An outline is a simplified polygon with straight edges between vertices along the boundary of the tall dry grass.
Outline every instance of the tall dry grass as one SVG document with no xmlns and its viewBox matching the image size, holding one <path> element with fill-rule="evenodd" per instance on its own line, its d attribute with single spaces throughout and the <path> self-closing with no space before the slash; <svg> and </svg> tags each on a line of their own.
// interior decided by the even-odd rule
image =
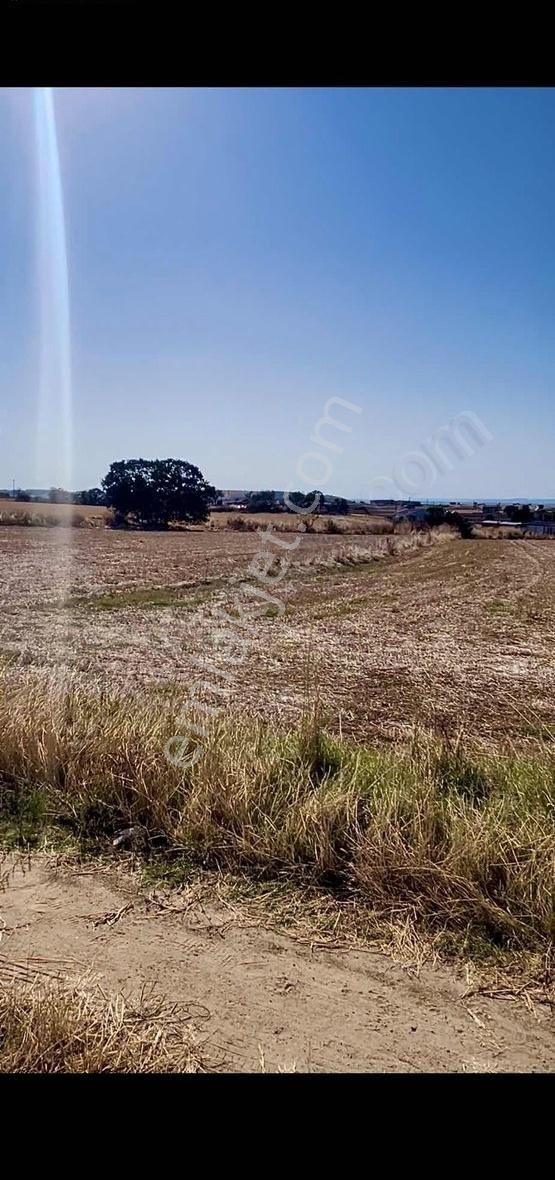
<svg viewBox="0 0 555 1180">
<path fill-rule="evenodd" d="M 87 983 L 67 985 L 38 982 L 0 985 L 0 1073 L 169 1073 L 198 1072 L 201 1067 L 200 1056 L 183 1022 L 170 1006 L 152 997 L 134 1006 L 119 996 L 111 998 Z"/>
<path fill-rule="evenodd" d="M 90 527 L 100 527 L 105 525 L 108 512 L 106 508 L 99 506 L 49 503 L 37 501 L 18 501 L 11 499 L 0 498 L 0 526 L 37 527 L 82 527 L 86 525 Z"/>
<path fill-rule="evenodd" d="M 77 510 L 61 515 L 54 515 L 48 512 L 39 512 L 34 510 L 13 512 L 7 511 L 0 511 L 0 526 L 31 527 L 71 527 L 79 528 L 85 526 L 93 527 L 96 521 L 94 517 L 87 518 Z M 104 525 L 104 518 L 97 518 Z"/>
<path fill-rule="evenodd" d="M 30 677 L 13 684 L 6 678 L 0 685 L 0 811 L 5 824 L 24 833 L 50 823 L 64 824 L 81 837 L 108 843 L 129 826 L 141 833 L 144 851 L 180 849 L 195 864 L 308 883 L 349 894 L 386 920 L 410 919 L 418 928 L 467 936 L 470 932 L 502 946 L 541 948 L 554 936 L 555 760 L 538 749 L 537 759 L 470 757 L 461 746 L 441 737 L 419 736 L 408 750 L 384 751 L 340 741 L 324 733 L 314 714 L 308 714 L 297 732 L 282 733 L 242 717 L 225 717 L 213 723 L 194 766 L 180 773 L 163 754 L 168 739 L 184 727 L 177 700 L 161 710 L 159 700 L 86 695 L 79 689 L 58 694 L 48 682 Z"/>
<path fill-rule="evenodd" d="M 348 515 L 343 516 L 325 515 L 307 515 L 288 513 L 271 513 L 250 514 L 242 513 L 212 514 L 211 527 L 241 532 L 253 532 L 270 526 L 274 532 L 283 533 L 297 532 L 304 533 L 332 533 L 336 535 L 383 535 L 392 534 L 397 531 L 406 531 L 408 525 L 394 525 L 393 521 L 385 517 Z"/>
</svg>

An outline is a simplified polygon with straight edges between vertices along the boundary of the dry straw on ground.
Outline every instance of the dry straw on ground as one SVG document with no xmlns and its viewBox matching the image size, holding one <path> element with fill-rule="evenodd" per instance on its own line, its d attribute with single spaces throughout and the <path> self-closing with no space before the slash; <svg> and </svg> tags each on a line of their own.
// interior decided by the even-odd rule
<svg viewBox="0 0 555 1180">
<path fill-rule="evenodd" d="M 108 997 L 88 980 L 67 984 L 53 982 L 48 984 L 43 980 L 30 983 L 0 984 L 0 1073 L 169 1073 L 197 1072 L 202 1067 L 200 1054 L 178 1010 L 153 997 L 144 997 L 135 1005 L 127 1003 L 122 996 Z"/>
</svg>

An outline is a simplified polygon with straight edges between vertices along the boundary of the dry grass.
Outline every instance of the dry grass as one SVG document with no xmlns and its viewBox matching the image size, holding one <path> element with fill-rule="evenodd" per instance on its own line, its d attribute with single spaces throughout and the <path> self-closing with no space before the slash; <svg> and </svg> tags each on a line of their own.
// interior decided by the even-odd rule
<svg viewBox="0 0 555 1180">
<path fill-rule="evenodd" d="M 327 533 L 332 532 L 338 535 L 377 535 L 390 534 L 397 530 L 391 520 L 385 516 L 362 514 L 333 515 L 329 514 L 311 516 L 307 514 L 282 512 L 276 513 L 232 512 L 213 512 L 210 517 L 210 527 L 218 530 L 225 529 L 239 532 L 254 531 L 271 527 L 274 532 L 283 533 L 293 532 L 304 533 Z M 399 531 L 405 531 L 403 526 L 399 526 Z"/>
<path fill-rule="evenodd" d="M 508 540 L 521 539 L 527 535 L 521 528 L 512 528 L 504 526 L 478 526 L 476 530 L 476 538 L 484 540 L 492 539 L 501 540 Z"/>
<path fill-rule="evenodd" d="M 128 1004 L 121 996 L 110 998 L 86 981 L 70 985 L 45 982 L 0 984 L 0 1073 L 170 1073 L 197 1072 L 202 1068 L 201 1059 L 179 1011 L 154 998 L 142 997 L 138 1005 Z"/>
<path fill-rule="evenodd" d="M 278 513 L 212 512 L 206 526 L 195 526 L 200 529 L 219 530 L 254 531 L 271 526 L 275 532 L 307 532 L 316 533 L 325 533 L 328 529 L 327 521 L 331 521 L 342 534 L 377 535 L 394 532 L 393 522 L 386 517 L 377 515 L 351 514 L 344 516 L 325 515 L 313 517 L 292 513 Z M 106 507 L 30 502 L 23 502 L 0 498 L 0 525 L 50 527 L 58 525 L 104 528 L 110 517 L 110 512 Z"/>
<path fill-rule="evenodd" d="M 533 759 L 467 756 L 461 743 L 444 737 L 415 739 L 410 749 L 385 752 L 328 737 L 311 713 L 298 731 L 280 733 L 241 717 L 227 717 L 211 726 L 194 767 L 182 772 L 168 763 L 163 751 L 169 738 L 185 726 L 169 705 L 166 712 L 149 699 L 93 697 L 30 678 L 25 683 L 3 683 L 0 698 L 0 802 L 5 824 L 23 837 L 44 823 L 63 824 L 79 836 L 105 846 L 123 829 L 134 827 L 139 848 L 152 854 L 157 848 L 177 851 L 197 864 L 311 885 L 352 896 L 386 922 L 410 921 L 417 930 L 448 933 L 455 938 L 513 948 L 542 949 L 554 935 L 555 760 L 546 753 Z"/>
<path fill-rule="evenodd" d="M 80 527 L 84 526 L 95 527 L 105 527 L 108 510 L 102 507 L 65 504 L 57 504 L 30 502 L 20 502 L 10 499 L 0 499 L 0 525 L 45 527 L 62 526 Z"/>
</svg>

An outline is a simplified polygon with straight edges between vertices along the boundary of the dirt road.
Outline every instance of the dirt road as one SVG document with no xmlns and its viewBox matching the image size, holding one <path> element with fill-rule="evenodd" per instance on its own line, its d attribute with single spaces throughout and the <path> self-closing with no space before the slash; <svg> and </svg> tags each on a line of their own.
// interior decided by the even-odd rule
<svg viewBox="0 0 555 1180">
<path fill-rule="evenodd" d="M 129 879 L 90 869 L 59 869 L 38 856 L 27 868 L 20 867 L 11 873 L 0 896 L 0 982 L 33 978 L 37 973 L 71 977 L 92 969 L 106 990 L 136 996 L 144 986 L 155 985 L 167 998 L 183 1006 L 183 1014 L 201 1043 L 208 1067 L 232 1071 L 363 1072 L 545 1072 L 555 1069 L 554 1020 L 543 1005 L 530 1013 L 522 1003 L 465 996 L 465 987 L 449 970 L 423 969 L 419 976 L 376 951 L 325 950 L 243 921 L 240 911 L 211 911 L 200 905 L 183 905 L 183 895 L 174 894 L 168 910 L 150 899 Z"/>
</svg>

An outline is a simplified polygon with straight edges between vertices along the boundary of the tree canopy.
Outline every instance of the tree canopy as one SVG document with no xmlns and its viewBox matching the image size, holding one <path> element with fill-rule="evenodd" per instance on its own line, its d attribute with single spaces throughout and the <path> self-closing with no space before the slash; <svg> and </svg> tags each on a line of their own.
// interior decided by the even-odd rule
<svg viewBox="0 0 555 1180">
<path fill-rule="evenodd" d="M 442 524 L 447 524 L 457 529 L 462 537 L 466 539 L 471 539 L 474 535 L 472 524 L 463 516 L 458 512 L 449 510 L 440 505 L 432 505 L 426 510 L 427 523 L 429 527 L 438 527 Z"/>
<path fill-rule="evenodd" d="M 517 521 L 525 523 L 529 521 L 533 518 L 533 513 L 529 504 L 516 504 L 504 505 L 504 515 L 510 520 Z"/>
<path fill-rule="evenodd" d="M 88 489 L 85 489 L 76 493 L 74 499 L 75 503 L 84 506 L 103 506 L 106 502 L 105 495 L 101 488 L 96 487 Z"/>
<path fill-rule="evenodd" d="M 58 487 L 50 487 L 48 494 L 49 503 L 73 503 L 73 494 L 65 489 Z"/>
<path fill-rule="evenodd" d="M 114 510 L 116 523 L 133 524 L 145 528 L 166 528 L 170 522 L 196 523 L 206 520 L 208 516 L 209 506 L 215 495 L 215 488 L 207 483 L 198 467 L 180 459 L 148 460 L 141 458 L 114 462 L 102 482 L 106 505 Z"/>
<path fill-rule="evenodd" d="M 345 515 L 349 514 L 350 510 L 348 502 L 344 497 L 335 497 L 329 506 L 329 511 L 337 515 Z"/>
<path fill-rule="evenodd" d="M 293 504 L 302 509 L 310 510 L 311 513 L 317 513 L 323 505 L 324 500 L 323 493 L 317 490 L 306 493 L 299 491 L 294 491 L 288 494 L 289 503 Z"/>
<path fill-rule="evenodd" d="M 247 506 L 249 511 L 254 512 L 274 512 L 279 510 L 275 491 L 271 490 L 263 490 L 250 493 L 247 499 Z"/>
</svg>

